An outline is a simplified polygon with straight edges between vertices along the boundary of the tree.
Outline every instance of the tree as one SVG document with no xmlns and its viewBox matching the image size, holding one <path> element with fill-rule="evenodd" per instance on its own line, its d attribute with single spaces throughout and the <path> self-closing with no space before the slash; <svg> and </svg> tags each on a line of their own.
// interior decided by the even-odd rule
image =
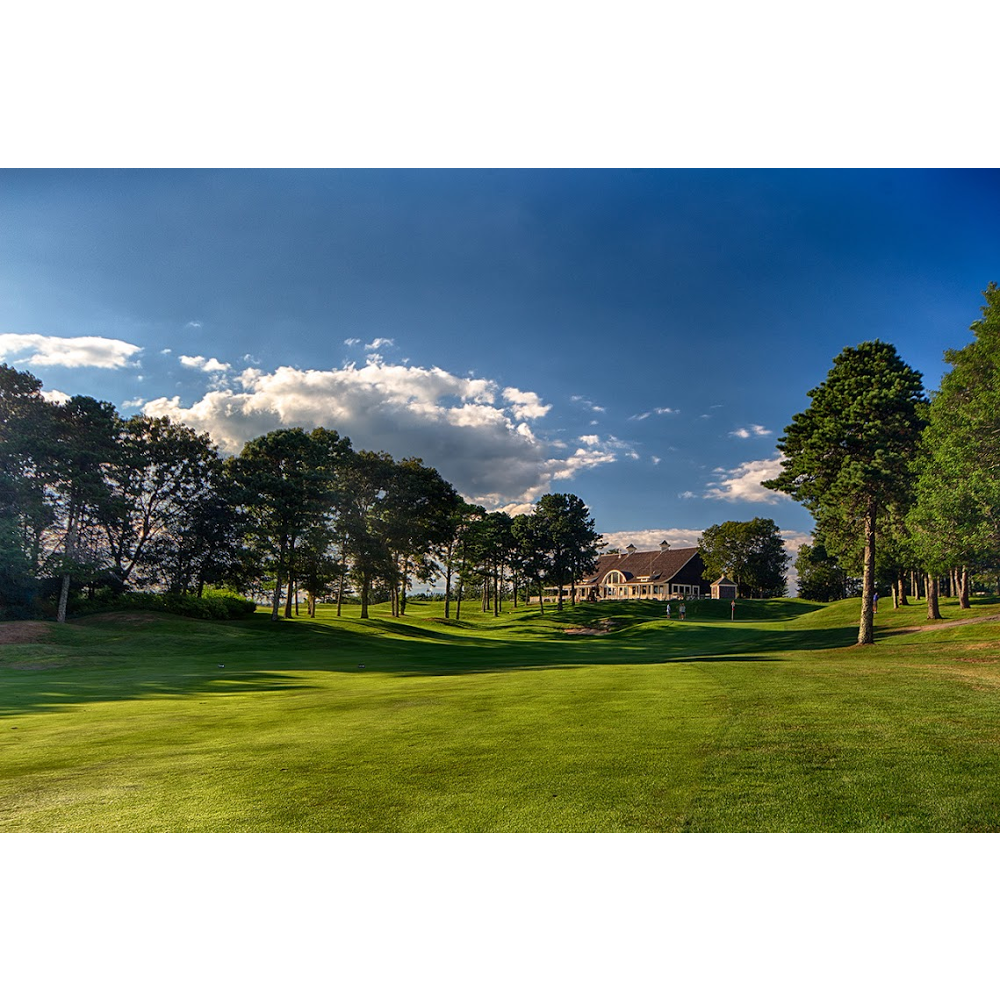
<svg viewBox="0 0 1000 1000">
<path fill-rule="evenodd" d="M 119 418 L 112 404 L 84 396 L 75 396 L 53 409 L 52 436 L 46 447 L 46 462 L 49 480 L 54 491 L 55 531 L 61 553 L 53 553 L 52 561 L 61 578 L 57 615 L 57 622 L 65 622 L 72 577 L 83 571 L 93 573 L 104 567 L 93 531 L 111 517 L 112 496 L 106 476 L 107 470 L 116 458 L 116 441 Z"/>
<path fill-rule="evenodd" d="M 580 498 L 572 494 L 546 494 L 537 501 L 532 517 L 537 518 L 537 543 L 547 562 L 549 579 L 557 588 L 557 610 L 561 611 L 563 606 L 563 590 L 567 583 L 571 585 L 571 601 L 575 604 L 575 582 L 597 566 L 598 549 L 602 536 L 594 530 L 594 521 L 589 515 L 589 510 Z"/>
<path fill-rule="evenodd" d="M 186 504 L 173 510 L 172 519 L 166 530 L 155 536 L 145 548 L 142 562 L 145 573 L 144 580 L 163 586 L 173 593 L 194 592 L 201 597 L 205 584 L 235 583 L 242 589 L 245 583 L 239 570 L 248 524 L 246 511 L 241 501 L 242 492 L 234 478 L 236 459 L 221 460 L 213 457 L 203 468 L 201 488 Z M 256 577 L 256 567 L 248 576 Z"/>
<path fill-rule="evenodd" d="M 920 375 L 901 360 L 893 346 L 876 340 L 845 349 L 837 356 L 826 380 L 808 394 L 812 401 L 806 411 L 795 416 L 777 445 L 783 456 L 781 474 L 762 485 L 788 494 L 805 505 L 831 544 L 841 545 L 852 535 L 863 540 L 863 588 L 858 644 L 874 642 L 872 599 L 874 585 L 876 541 L 880 520 L 888 510 L 906 510 L 911 503 L 915 476 L 911 468 L 925 422 L 926 401 Z"/>
<path fill-rule="evenodd" d="M 917 502 L 909 520 L 927 567 L 933 575 L 955 567 L 964 567 L 963 602 L 968 607 L 967 587 L 968 567 L 993 561 L 1000 546 L 1000 288 L 992 281 L 983 294 L 987 303 L 981 308 L 981 318 L 970 326 L 976 338 L 962 349 L 945 351 L 945 360 L 953 367 L 943 376 L 940 388 L 931 401 L 916 490 Z"/>
<path fill-rule="evenodd" d="M 379 578 L 391 580 L 394 573 L 394 561 L 385 537 L 385 520 L 388 514 L 385 502 L 390 490 L 394 462 L 389 454 L 382 452 L 360 451 L 350 457 L 344 471 L 342 506 L 339 521 L 343 549 L 349 560 L 361 601 L 360 618 L 368 619 L 370 596 L 373 583 Z"/>
<path fill-rule="evenodd" d="M 777 524 L 771 519 L 755 518 L 750 522 L 727 521 L 720 525 L 713 525 L 702 534 L 698 546 L 709 580 L 726 574 L 737 582 L 740 597 L 781 597 L 786 593 L 788 557 Z"/>
<path fill-rule="evenodd" d="M 405 613 L 406 593 L 411 573 L 425 582 L 432 577 L 438 568 L 433 560 L 447 544 L 452 531 L 452 517 L 462 501 L 458 493 L 435 469 L 424 465 L 420 458 L 409 458 L 393 464 L 386 482 L 386 495 L 383 501 L 382 529 L 395 567 L 392 591 L 392 612 L 395 617 Z"/>
<path fill-rule="evenodd" d="M 806 600 L 827 602 L 860 595 L 860 581 L 850 576 L 840 565 L 836 558 L 829 553 L 821 536 L 816 536 L 812 545 L 805 544 L 800 547 L 795 563 L 795 567 L 798 577 L 798 596 Z"/>
<path fill-rule="evenodd" d="M 210 466 L 219 459 L 207 434 L 199 434 L 187 426 L 174 423 L 167 418 L 135 416 L 119 424 L 114 461 L 109 463 L 107 476 L 112 498 L 103 526 L 114 571 L 120 581 L 125 584 L 143 559 L 146 547 L 168 533 L 189 510 L 200 503 L 212 489 Z"/>
<path fill-rule="evenodd" d="M 539 610 L 544 615 L 544 592 L 545 580 L 551 569 L 541 519 L 528 514 L 518 514 L 512 519 L 511 530 L 514 545 L 511 558 L 515 561 L 515 572 L 524 580 L 535 584 L 539 600 Z"/>
<path fill-rule="evenodd" d="M 275 430 L 246 443 L 235 466 L 236 477 L 243 490 L 242 502 L 249 515 L 250 531 L 261 552 L 269 555 L 274 574 L 271 620 L 278 620 L 283 582 L 287 584 L 285 617 L 291 617 L 295 572 L 296 543 L 305 531 L 329 517 L 338 489 L 337 473 L 348 460 L 350 443 L 335 432 L 321 429 L 308 434 L 300 428 Z"/>
<path fill-rule="evenodd" d="M 0 365 L 0 615 L 7 609 L 22 615 L 27 612 L 36 591 L 36 580 L 42 535 L 53 517 L 45 497 L 45 482 L 39 467 L 39 446 L 49 438 L 47 428 L 52 407 L 41 396 L 41 382 L 28 372 L 19 372 L 5 365 Z"/>
</svg>

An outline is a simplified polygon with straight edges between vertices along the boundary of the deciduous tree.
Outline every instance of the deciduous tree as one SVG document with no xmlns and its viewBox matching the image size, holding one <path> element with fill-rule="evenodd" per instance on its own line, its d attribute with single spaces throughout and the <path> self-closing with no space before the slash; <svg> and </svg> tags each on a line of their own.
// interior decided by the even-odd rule
<svg viewBox="0 0 1000 1000">
<path fill-rule="evenodd" d="M 711 579 L 726 574 L 737 583 L 740 597 L 781 597 L 786 593 L 788 557 L 777 524 L 771 519 L 755 518 L 748 522 L 728 521 L 705 530 L 699 541 L 699 552 L 705 564 L 707 576 Z"/>
</svg>

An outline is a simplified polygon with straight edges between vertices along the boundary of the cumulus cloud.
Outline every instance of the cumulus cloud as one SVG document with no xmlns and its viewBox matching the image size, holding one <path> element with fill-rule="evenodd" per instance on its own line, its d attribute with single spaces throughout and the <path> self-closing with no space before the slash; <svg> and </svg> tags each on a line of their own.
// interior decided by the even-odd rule
<svg viewBox="0 0 1000 1000">
<path fill-rule="evenodd" d="M 227 363 L 222 362 L 213 357 L 207 360 L 202 356 L 193 356 L 181 355 L 179 359 L 184 366 L 191 367 L 207 373 L 218 373 L 230 370 L 231 366 Z"/>
<path fill-rule="evenodd" d="M 554 456 L 554 443 L 538 438 L 523 418 L 540 416 L 548 410 L 533 393 L 501 388 L 489 379 L 459 376 L 440 369 L 369 362 L 360 368 L 353 365 L 331 370 L 303 370 L 286 366 L 269 373 L 248 367 L 234 379 L 240 388 L 216 386 L 191 405 L 183 405 L 179 397 L 154 399 L 144 405 L 145 414 L 167 416 L 207 433 L 227 452 L 237 453 L 245 441 L 278 427 L 330 427 L 349 437 L 356 449 L 386 450 L 398 458 L 418 455 L 437 470 L 469 499 L 488 507 L 530 502 L 551 488 L 553 482 L 572 478 L 584 470 L 613 461 L 622 449 L 620 442 L 588 441 L 569 455 Z"/>
<path fill-rule="evenodd" d="M 33 334 L 18 334 L 6 333 L 0 335 L 0 361 L 6 361 L 13 365 L 28 365 L 40 367 L 63 367 L 70 368 L 91 367 L 111 369 L 126 367 L 133 355 L 141 351 L 141 347 L 117 339 L 90 336 L 76 337 L 62 337 Z"/>
<path fill-rule="evenodd" d="M 394 340 L 390 338 L 383 338 L 379 337 L 374 339 L 372 342 L 364 345 L 364 350 L 369 351 L 378 351 L 386 347 L 390 347 L 394 346 Z"/>
<path fill-rule="evenodd" d="M 122 406 L 124 408 L 137 409 L 145 405 L 145 400 L 140 397 L 123 401 Z"/>
<path fill-rule="evenodd" d="M 671 548 L 696 547 L 703 529 L 658 528 L 632 531 L 618 531 L 603 534 L 606 547 L 624 548 L 631 544 L 641 551 L 658 550 L 661 541 L 667 541 Z"/>
<path fill-rule="evenodd" d="M 742 439 L 748 439 L 754 437 L 765 437 L 770 436 L 773 432 L 759 424 L 754 424 L 747 428 L 739 428 L 730 432 L 730 436 Z"/>
<path fill-rule="evenodd" d="M 728 471 L 718 482 L 708 484 L 710 488 L 703 496 L 707 499 L 720 499 L 735 502 L 757 502 L 776 504 L 784 495 L 767 489 L 761 485 L 762 481 L 777 477 L 781 470 L 781 459 L 776 457 L 771 459 L 753 461 L 742 463 L 736 468 Z"/>
<path fill-rule="evenodd" d="M 520 390 L 512 387 L 503 389 L 503 398 L 510 403 L 514 416 L 519 420 L 538 419 L 545 416 L 551 410 L 551 405 L 542 404 L 540 397 L 534 392 Z"/>
<path fill-rule="evenodd" d="M 71 397 L 66 393 L 59 390 L 46 390 L 41 392 L 41 396 L 47 401 L 54 404 L 61 405 L 68 401 Z"/>
</svg>

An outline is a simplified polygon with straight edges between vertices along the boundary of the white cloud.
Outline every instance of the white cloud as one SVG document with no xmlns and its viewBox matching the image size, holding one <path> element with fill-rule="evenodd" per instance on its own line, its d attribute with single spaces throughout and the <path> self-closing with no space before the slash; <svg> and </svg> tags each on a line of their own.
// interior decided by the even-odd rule
<svg viewBox="0 0 1000 1000">
<path fill-rule="evenodd" d="M 168 355 L 172 353 L 172 349 L 170 348 L 163 348 L 165 349 L 161 349 L 159 353 L 163 355 Z"/>
<path fill-rule="evenodd" d="M 653 456 L 652 455 L 651 460 L 654 465 L 658 465 L 663 460 L 659 457 L 657 456 Z"/>
<path fill-rule="evenodd" d="M 193 320 L 189 321 L 185 324 L 185 328 L 196 329 L 201 329 L 203 325 L 201 321 Z"/>
<path fill-rule="evenodd" d="M 642 421 L 647 419 L 653 415 L 669 415 L 676 414 L 680 411 L 669 407 L 657 407 L 652 410 L 633 415 L 627 419 L 631 420 Z"/>
<path fill-rule="evenodd" d="M 570 397 L 572 402 L 580 404 L 593 412 L 602 413 L 606 412 L 605 407 L 594 404 L 590 399 L 580 395 L 574 395 Z"/>
<path fill-rule="evenodd" d="M 62 337 L 33 334 L 17 334 L 0 334 L 0 361 L 8 361 L 13 365 L 22 364 L 41 367 L 64 367 L 68 368 L 91 367 L 111 369 L 126 367 L 133 355 L 141 351 L 141 347 L 117 339 L 90 336 L 78 337 Z"/>
<path fill-rule="evenodd" d="M 736 437 L 742 439 L 748 439 L 752 437 L 765 437 L 770 436 L 773 432 L 759 424 L 754 424 L 747 428 L 739 428 L 730 432 L 730 436 Z"/>
<path fill-rule="evenodd" d="M 592 446 L 599 444 L 600 439 L 598 435 L 583 435 L 578 438 L 581 443 Z"/>
<path fill-rule="evenodd" d="M 59 390 L 46 390 L 41 392 L 41 396 L 50 403 L 61 405 L 68 401 L 71 397 L 67 394 Z"/>
<path fill-rule="evenodd" d="M 759 502 L 771 504 L 778 503 L 785 495 L 767 489 L 761 485 L 761 481 L 777 477 L 781 470 L 781 459 L 777 457 L 770 459 L 746 462 L 731 470 L 719 482 L 709 484 L 709 490 L 703 495 L 707 499 L 720 499 L 735 502 Z"/>
<path fill-rule="evenodd" d="M 704 529 L 659 529 L 644 529 L 633 531 L 618 531 L 604 534 L 605 544 L 609 547 L 624 548 L 631 544 L 641 551 L 649 551 L 658 550 L 661 541 L 667 541 L 671 548 L 684 548 L 697 546 L 698 540 Z"/>
<path fill-rule="evenodd" d="M 390 338 L 383 338 L 379 337 L 374 339 L 372 342 L 364 345 L 364 350 L 369 351 L 377 351 L 383 348 L 395 346 L 394 340 Z"/>
<path fill-rule="evenodd" d="M 514 415 L 518 420 L 538 419 L 543 417 L 551 410 L 551 405 L 542 404 L 540 397 L 534 392 L 527 392 L 511 387 L 503 389 L 503 398 L 511 404 Z"/>
<path fill-rule="evenodd" d="M 191 367 L 207 373 L 216 373 L 228 371 L 231 366 L 227 363 L 222 362 L 213 357 L 207 360 L 202 356 L 193 356 L 181 355 L 179 359 L 184 366 Z"/>
<path fill-rule="evenodd" d="M 553 481 L 571 479 L 583 470 L 616 460 L 616 454 L 628 446 L 614 440 L 603 445 L 596 438 L 568 456 L 554 457 L 554 443 L 538 438 L 521 417 L 548 412 L 534 393 L 502 389 L 490 379 L 458 376 L 438 368 L 422 368 L 371 362 L 362 367 L 351 365 L 335 370 L 303 370 L 285 366 L 270 373 L 248 367 L 235 378 L 241 388 L 214 386 L 200 399 L 186 407 L 178 397 L 154 399 L 144 405 L 145 414 L 169 416 L 210 435 L 226 452 L 237 453 L 245 441 L 280 426 L 329 427 L 349 437 L 356 449 L 384 450 L 398 458 L 419 455 L 471 500 L 489 507 L 530 502 L 551 488 Z"/>
<path fill-rule="evenodd" d="M 346 339 L 342 342 L 347 346 L 352 346 L 356 345 L 361 342 L 359 338 L 352 337 Z"/>
</svg>

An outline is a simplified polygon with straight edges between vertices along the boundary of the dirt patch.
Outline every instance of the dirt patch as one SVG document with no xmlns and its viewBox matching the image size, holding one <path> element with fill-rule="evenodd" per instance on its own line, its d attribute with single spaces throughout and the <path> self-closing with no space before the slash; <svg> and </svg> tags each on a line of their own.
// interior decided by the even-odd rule
<svg viewBox="0 0 1000 1000">
<path fill-rule="evenodd" d="M 23 622 L 0 622 L 0 644 L 28 644 L 48 641 L 50 637 L 50 626 L 46 623 L 34 621 L 25 621 Z"/>
<path fill-rule="evenodd" d="M 604 635 L 609 633 L 612 629 L 621 624 L 613 619 L 603 619 L 594 626 L 590 627 L 580 627 L 565 629 L 564 633 L 568 635 Z"/>
<path fill-rule="evenodd" d="M 935 622 L 924 625 L 914 626 L 906 626 L 892 630 L 891 634 L 898 634 L 933 630 L 1000 621 L 1000 615 L 994 615 L 951 621 Z"/>
</svg>

